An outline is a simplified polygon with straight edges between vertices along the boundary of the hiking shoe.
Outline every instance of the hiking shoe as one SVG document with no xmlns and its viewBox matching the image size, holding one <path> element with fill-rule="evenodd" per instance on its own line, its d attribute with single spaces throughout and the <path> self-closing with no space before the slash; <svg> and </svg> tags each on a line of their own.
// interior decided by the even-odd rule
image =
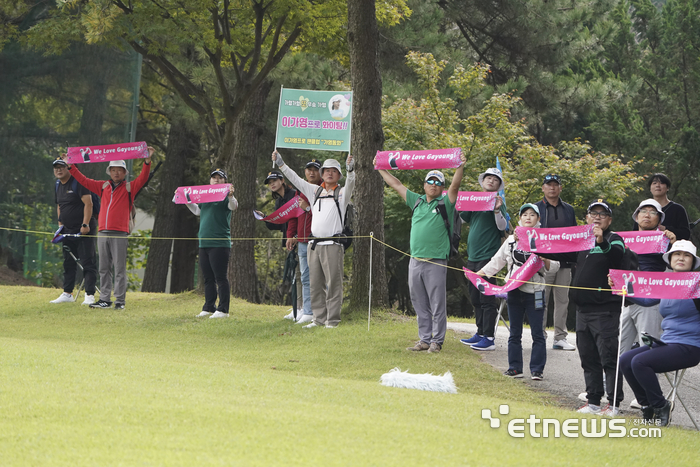
<svg viewBox="0 0 700 467">
<path fill-rule="evenodd" d="M 197 316 L 196 314 L 196 317 L 201 318 L 210 317 L 214 313 L 207 311 L 202 310 Z"/>
<path fill-rule="evenodd" d="M 117 310 L 124 310 L 125 308 L 125 304 L 120 302 L 116 302 L 114 305 L 114 309 Z"/>
<path fill-rule="evenodd" d="M 512 369 L 507 369 L 504 373 L 505 376 L 513 378 L 523 378 L 523 372 L 521 371 L 516 370 Z"/>
<path fill-rule="evenodd" d="M 317 325 L 317 324 L 313 321 L 308 324 L 309 325 L 305 325 L 302 327 L 306 329 L 310 329 L 318 326 Z"/>
<path fill-rule="evenodd" d="M 229 317 L 229 314 L 221 311 L 217 311 L 209 317 L 210 319 L 215 318 L 225 318 Z"/>
<path fill-rule="evenodd" d="M 94 295 L 88 295 L 86 294 L 83 303 L 82 301 L 82 305 L 90 305 L 96 302 Z"/>
<path fill-rule="evenodd" d="M 64 292 L 56 299 L 49 302 L 54 304 L 67 302 L 71 302 L 75 301 L 75 300 L 73 296 L 74 295 Z"/>
<path fill-rule="evenodd" d="M 495 343 L 494 339 L 490 339 L 484 336 L 478 343 L 471 345 L 472 350 L 485 351 L 491 351 L 495 350 Z"/>
<path fill-rule="evenodd" d="M 660 423 L 660 426 L 664 427 L 670 425 L 673 408 L 673 405 L 670 401 L 666 400 L 664 406 L 660 408 L 653 408 L 653 419 L 657 420 L 657 424 Z"/>
<path fill-rule="evenodd" d="M 542 372 L 532 372 L 531 377 L 532 380 L 540 381 L 544 379 L 543 374 Z"/>
<path fill-rule="evenodd" d="M 568 343 L 566 339 L 561 339 L 563 340 L 555 341 L 553 344 L 553 349 L 556 350 L 561 350 L 572 351 L 576 349 L 576 348 L 573 344 Z"/>
<path fill-rule="evenodd" d="M 620 412 L 619 407 L 615 407 L 608 404 L 605 408 L 601 409 L 601 411 L 600 415 L 607 416 L 616 416 L 620 414 Z"/>
<path fill-rule="evenodd" d="M 629 404 L 630 409 L 642 409 L 642 407 L 638 402 L 636 398 L 631 401 L 630 406 Z"/>
<path fill-rule="evenodd" d="M 301 324 L 313 321 L 313 315 L 309 315 L 303 314 L 296 322 L 299 324 Z"/>
<path fill-rule="evenodd" d="M 471 338 L 467 339 L 461 339 L 460 342 L 466 345 L 470 345 L 478 343 L 484 336 L 478 335 L 476 332 Z"/>
<path fill-rule="evenodd" d="M 88 306 L 91 308 L 102 308 L 104 309 L 109 308 L 113 305 L 111 301 L 106 301 L 101 299 L 94 303 Z"/>
<path fill-rule="evenodd" d="M 412 347 L 408 347 L 407 350 L 414 351 L 425 351 L 430 349 L 430 345 L 424 342 L 420 341 L 419 341 Z"/>
<path fill-rule="evenodd" d="M 587 403 L 581 407 L 577 410 L 578 413 L 587 414 L 592 414 L 601 415 L 601 407 L 596 405 L 592 405 Z"/>
<path fill-rule="evenodd" d="M 441 351 L 442 345 L 438 343 L 434 342 L 432 342 L 429 347 L 428 351 L 426 352 L 431 353 L 438 353 Z"/>
</svg>

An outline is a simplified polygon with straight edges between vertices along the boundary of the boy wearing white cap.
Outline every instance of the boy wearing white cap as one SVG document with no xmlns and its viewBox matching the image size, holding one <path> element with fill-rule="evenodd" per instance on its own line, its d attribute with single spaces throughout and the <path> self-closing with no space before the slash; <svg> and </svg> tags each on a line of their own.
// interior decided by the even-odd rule
<svg viewBox="0 0 700 467">
<path fill-rule="evenodd" d="M 455 205 L 463 175 L 465 158 L 462 154 L 462 163 L 456 171 L 446 196 L 442 195 L 446 179 L 441 171 L 431 170 L 424 179 L 424 195 L 420 195 L 409 190 L 395 177 L 386 170 L 378 170 L 384 181 L 406 201 L 407 206 L 413 210 L 411 223 L 410 242 L 411 257 L 409 265 L 409 285 L 411 301 L 417 316 L 419 331 L 419 341 L 407 350 L 434 353 L 440 352 L 444 341 L 446 330 L 446 268 L 451 248 L 452 221 L 455 210 Z M 449 229 L 446 225 L 445 218 L 449 223 Z"/>
<path fill-rule="evenodd" d="M 125 182 L 128 172 L 125 161 L 121 160 L 111 161 L 105 172 L 111 177 L 109 181 L 100 181 L 87 178 L 79 171 L 75 165 L 67 167 L 70 173 L 83 186 L 101 197 L 101 207 L 98 222 L 98 242 L 100 285 L 100 298 L 97 302 L 90 305 L 91 308 L 111 308 L 112 279 L 114 279 L 115 310 L 121 310 L 125 308 L 125 298 L 127 287 L 126 265 L 130 215 L 133 208 L 133 198 L 149 179 L 151 157 L 154 151 L 153 147 L 148 147 L 149 157 L 145 159 L 141 173 L 133 182 Z M 114 267 L 114 276 L 111 271 Z"/>
<path fill-rule="evenodd" d="M 280 154 L 275 150 L 272 154 L 272 158 L 286 178 L 291 183 L 312 202 L 311 236 L 316 237 L 309 242 L 308 259 L 311 291 L 311 306 L 314 320 L 303 328 L 322 326 L 333 329 L 340 323 L 343 294 L 343 270 L 344 246 L 340 244 L 337 236 L 343 233 L 346 210 L 351 198 L 355 183 L 354 163 L 352 155 L 348 155 L 346 162 L 347 180 L 343 188 L 337 183 L 343 178 L 340 163 L 333 159 L 326 159 L 320 170 L 322 181 L 321 186 L 305 181 L 284 163 Z M 315 196 L 320 187 L 319 197 Z"/>
</svg>

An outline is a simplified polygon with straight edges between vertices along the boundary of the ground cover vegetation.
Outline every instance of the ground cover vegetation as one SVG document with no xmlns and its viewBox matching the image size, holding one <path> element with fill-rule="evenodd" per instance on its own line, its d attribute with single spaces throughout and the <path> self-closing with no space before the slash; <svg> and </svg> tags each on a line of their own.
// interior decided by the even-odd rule
<svg viewBox="0 0 700 467">
<path fill-rule="evenodd" d="M 667 457 L 671 451 L 676 465 L 693 465 L 695 433 L 675 428 L 664 429 L 662 439 L 512 439 L 503 428 L 493 429 L 480 417 L 483 407 L 495 411 L 502 402 L 510 405 L 510 417 L 550 417 L 563 420 L 574 415 L 571 409 L 558 407 L 553 397 L 529 389 L 527 385 L 505 378 L 466 349 L 451 332 L 441 354 L 407 352 L 404 348 L 415 340 L 415 321 L 386 311 L 375 310 L 369 331 L 365 312 L 349 313 L 339 328 L 304 330 L 281 318 L 282 307 L 250 304 L 237 298 L 232 301 L 232 316 L 226 320 L 194 319 L 202 298 L 193 293 L 169 294 L 133 293 L 125 312 L 93 311 L 72 303 L 47 306 L 57 289 L 2 285 L 0 289 L 0 345 L 3 354 L 0 363 L 0 448 L 3 465 L 270 465 L 412 465 L 416 464 L 473 465 L 485 445 L 498 450 L 494 455 L 502 465 L 559 465 L 564 458 L 569 465 L 590 465 L 591 455 L 610 464 L 629 465 Z M 382 387 L 378 376 L 396 367 L 416 373 L 451 371 L 459 390 L 457 395 Z"/>
</svg>

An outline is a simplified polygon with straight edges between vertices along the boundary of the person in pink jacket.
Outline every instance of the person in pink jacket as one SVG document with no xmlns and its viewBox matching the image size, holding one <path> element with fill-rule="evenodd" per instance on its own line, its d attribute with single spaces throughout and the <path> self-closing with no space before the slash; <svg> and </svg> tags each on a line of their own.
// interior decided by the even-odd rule
<svg viewBox="0 0 700 467">
<path fill-rule="evenodd" d="M 112 281 L 114 278 L 114 293 L 115 297 L 114 308 L 119 311 L 125 309 L 125 299 L 127 284 L 126 265 L 129 229 L 134 197 L 149 179 L 151 158 L 154 149 L 149 147 L 149 157 L 145 159 L 141 173 L 133 182 L 126 182 L 128 171 L 124 160 L 110 161 L 106 172 L 111 178 L 105 182 L 87 178 L 79 171 L 75 165 L 67 167 L 69 171 L 79 184 L 101 197 L 101 206 L 98 221 L 98 237 L 97 241 L 99 258 L 100 292 L 100 299 L 89 307 L 94 308 L 111 308 Z"/>
</svg>

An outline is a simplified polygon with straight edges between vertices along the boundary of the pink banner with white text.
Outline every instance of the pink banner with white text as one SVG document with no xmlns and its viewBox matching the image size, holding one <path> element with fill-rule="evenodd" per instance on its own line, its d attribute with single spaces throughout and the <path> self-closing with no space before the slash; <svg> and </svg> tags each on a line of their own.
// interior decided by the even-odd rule
<svg viewBox="0 0 700 467">
<path fill-rule="evenodd" d="M 653 231 L 637 231 L 615 232 L 623 238 L 625 245 L 638 254 L 644 254 L 667 253 L 670 241 L 662 231 L 655 230 Z"/>
<path fill-rule="evenodd" d="M 465 267 L 463 269 L 466 277 L 483 295 L 496 295 L 506 293 L 520 287 L 526 282 L 530 280 L 543 266 L 543 261 L 536 255 L 531 255 L 523 265 L 508 280 L 505 285 L 501 286 L 494 285 L 488 282 L 481 276 L 471 271 Z"/>
<path fill-rule="evenodd" d="M 595 244 L 595 237 L 593 234 L 593 225 L 578 226 L 559 228 L 533 228 L 518 226 L 515 231 L 518 238 L 517 248 L 523 251 L 537 252 L 542 253 L 561 253 L 583 251 L 592 249 Z"/>
<path fill-rule="evenodd" d="M 185 187 L 178 187 L 172 201 L 176 204 L 208 203 L 221 201 L 225 199 L 229 192 L 230 186 L 229 184 L 218 184 L 214 185 L 191 186 Z"/>
<path fill-rule="evenodd" d="M 298 205 L 301 199 L 298 195 L 268 216 L 261 217 L 254 211 L 256 219 L 276 224 L 283 224 L 289 221 L 290 219 L 298 217 L 306 211 Z"/>
<path fill-rule="evenodd" d="M 143 158 L 149 158 L 148 146 L 146 142 L 130 142 L 128 143 L 123 143 L 107 145 L 82 147 L 69 147 L 67 151 L 67 157 L 66 162 L 69 164 L 84 163 L 103 162 L 117 160 L 121 160 Z"/>
<path fill-rule="evenodd" d="M 613 282 L 613 294 L 622 295 L 625 289 L 627 296 L 638 298 L 663 299 L 689 299 L 700 298 L 700 272 L 680 272 L 676 273 L 633 271 L 610 269 L 609 274 Z"/>
<path fill-rule="evenodd" d="M 390 170 L 418 170 L 457 168 L 461 163 L 461 148 L 449 148 L 447 149 L 421 150 L 419 151 L 378 151 L 376 155 L 376 162 L 375 169 Z"/>
<path fill-rule="evenodd" d="M 496 203 L 497 192 L 463 192 L 459 191 L 456 203 L 456 211 L 493 211 Z"/>
</svg>

